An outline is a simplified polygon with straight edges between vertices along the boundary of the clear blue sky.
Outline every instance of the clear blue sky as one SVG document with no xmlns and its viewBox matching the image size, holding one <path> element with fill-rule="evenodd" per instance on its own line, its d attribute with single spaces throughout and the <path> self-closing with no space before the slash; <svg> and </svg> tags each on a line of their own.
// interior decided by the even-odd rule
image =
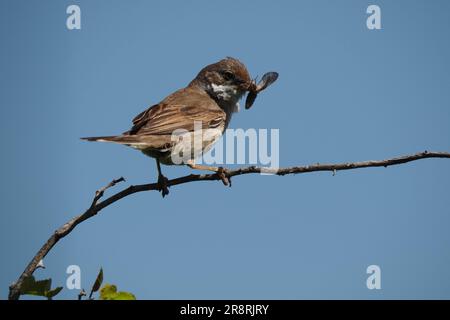
<svg viewBox="0 0 450 320">
<path fill-rule="evenodd" d="M 135 151 L 116 145 L 87 143 L 78 139 L 83 136 L 116 134 L 128 129 L 133 116 L 187 84 L 203 66 L 230 55 L 243 60 L 253 76 L 275 69 L 280 75 L 279 81 L 258 98 L 252 110 L 243 110 L 232 119 L 231 128 L 280 128 L 280 166 L 379 159 L 426 150 L 450 151 L 450 1 L 132 1 L 0 1 L 0 120 L 1 135 L 0 298 L 6 298 L 8 285 L 15 280 L 41 245 L 55 229 L 88 207 L 95 190 L 116 177 L 125 176 L 128 185 L 156 181 L 155 161 Z M 279 177 L 254 175 L 234 178 L 232 188 L 226 188 L 219 182 L 194 183 L 173 188 L 165 200 L 156 192 L 137 194 L 113 205 L 80 226 L 56 246 L 44 261 L 48 269 L 35 272 L 37 278 L 53 277 L 54 286 L 65 284 L 67 266 L 75 264 L 82 268 L 82 287 L 89 289 L 101 265 L 106 279 L 142 299 L 185 299 L 410 298 L 450 298 L 450 160 L 431 159 L 395 167 L 342 172 Z M 82 30 L 70 31 L 66 28 L 66 7 L 78 3 L 82 12 Z M 378 4 L 382 12 L 382 30 L 370 31 L 366 28 L 367 5 Z M 366 289 L 366 266 L 378 264 L 382 271 L 382 290 Z M 170 178 L 190 173 L 187 167 L 164 167 L 165 174 Z M 78 292 L 65 288 L 59 298 L 75 298 Z M 125 184 L 107 193 L 122 189 Z"/>
</svg>

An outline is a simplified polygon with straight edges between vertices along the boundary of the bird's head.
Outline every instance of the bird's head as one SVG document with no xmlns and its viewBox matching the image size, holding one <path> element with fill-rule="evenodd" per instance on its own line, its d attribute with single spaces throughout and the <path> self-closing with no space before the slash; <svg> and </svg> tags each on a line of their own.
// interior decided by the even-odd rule
<svg viewBox="0 0 450 320">
<path fill-rule="evenodd" d="M 203 89 L 222 106 L 231 104 L 238 106 L 237 101 L 243 96 L 245 92 L 248 92 L 246 103 L 246 109 L 249 109 L 253 104 L 258 94 L 277 80 L 278 76 L 278 72 L 271 72 L 265 73 L 259 83 L 251 79 L 247 69 L 243 63 L 233 57 L 228 57 L 213 64 L 209 65 L 202 69 L 194 80 L 190 84 L 190 86 L 199 86 Z"/>
<path fill-rule="evenodd" d="M 191 83 L 191 85 L 199 85 L 212 97 L 216 100 L 225 102 L 236 103 L 242 96 L 245 92 L 249 90 L 253 83 L 245 65 L 235 58 L 228 57 L 213 64 L 207 66 L 201 70 L 197 76 Z"/>
</svg>

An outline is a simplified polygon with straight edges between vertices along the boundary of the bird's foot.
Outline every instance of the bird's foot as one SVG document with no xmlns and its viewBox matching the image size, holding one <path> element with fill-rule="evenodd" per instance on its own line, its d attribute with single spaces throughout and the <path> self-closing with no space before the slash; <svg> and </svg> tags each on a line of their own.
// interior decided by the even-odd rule
<svg viewBox="0 0 450 320">
<path fill-rule="evenodd" d="M 158 190 L 160 191 L 163 198 L 167 195 L 169 194 L 168 184 L 168 180 L 165 176 L 161 175 L 159 175 L 158 178 Z"/>
<path fill-rule="evenodd" d="M 231 188 L 231 177 L 229 174 L 228 170 L 222 167 L 218 167 L 216 174 L 221 180 L 225 186 L 230 186 Z"/>
</svg>

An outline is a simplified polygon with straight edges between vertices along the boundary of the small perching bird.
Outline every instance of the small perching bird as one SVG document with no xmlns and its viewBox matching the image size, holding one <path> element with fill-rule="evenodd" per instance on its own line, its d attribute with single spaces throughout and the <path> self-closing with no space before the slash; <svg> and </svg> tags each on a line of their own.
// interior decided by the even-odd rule
<svg viewBox="0 0 450 320">
<path fill-rule="evenodd" d="M 168 194 L 167 180 L 161 172 L 160 162 L 167 165 L 180 164 L 185 164 L 194 169 L 207 170 L 217 172 L 226 184 L 225 170 L 221 167 L 214 167 L 195 164 L 194 160 L 209 150 L 212 146 L 221 136 L 226 129 L 233 113 L 239 110 L 239 101 L 245 93 L 249 92 L 246 103 L 246 109 L 250 108 L 259 92 L 263 90 L 275 81 L 279 75 L 275 72 L 266 73 L 258 85 L 252 80 L 244 64 L 234 58 L 229 57 L 204 67 L 188 86 L 171 94 L 159 103 L 148 108 L 133 119 L 133 125 L 131 129 L 118 136 L 86 137 L 81 139 L 91 141 L 112 142 L 129 146 L 139 150 L 145 154 L 156 159 L 158 174 L 158 183 L 163 197 Z M 201 135 L 201 145 L 198 149 L 192 145 L 196 138 L 196 133 Z M 183 157 L 183 162 L 173 160 L 179 158 L 180 149 Z M 185 149 L 191 151 L 186 153 Z"/>
</svg>

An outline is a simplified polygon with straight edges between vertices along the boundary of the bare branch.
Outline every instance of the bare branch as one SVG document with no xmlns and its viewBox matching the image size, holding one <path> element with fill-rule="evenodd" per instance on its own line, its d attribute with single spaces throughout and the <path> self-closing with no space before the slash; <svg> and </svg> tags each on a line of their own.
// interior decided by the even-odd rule
<svg viewBox="0 0 450 320">
<path fill-rule="evenodd" d="M 52 235 L 33 258 L 28 265 L 17 281 L 10 286 L 9 297 L 10 300 L 17 300 L 20 296 L 20 290 L 25 279 L 33 274 L 38 267 L 42 265 L 41 262 L 48 253 L 59 240 L 71 232 L 78 224 L 95 215 L 98 211 L 96 208 L 98 200 L 104 195 L 104 191 L 120 182 L 126 180 L 122 177 L 112 181 L 107 185 L 101 189 L 97 190 L 93 201 L 91 207 L 82 214 L 73 218 L 57 230 Z"/>
<path fill-rule="evenodd" d="M 209 181 L 218 180 L 223 181 L 223 174 L 229 179 L 235 176 L 256 173 L 270 173 L 281 176 L 289 174 L 297 174 L 320 171 L 330 171 L 335 175 L 337 171 L 371 167 L 385 167 L 402 164 L 422 159 L 431 158 L 450 158 L 450 153 L 446 152 L 431 152 L 425 151 L 423 152 L 384 160 L 331 164 L 315 164 L 307 166 L 299 166 L 277 169 L 268 169 L 254 166 L 241 168 L 234 170 L 224 170 L 218 173 L 206 174 L 192 174 L 167 181 L 167 186 L 173 186 L 196 181 Z M 17 300 L 20 296 L 20 290 L 24 279 L 32 275 L 39 266 L 39 262 L 44 258 L 58 241 L 69 234 L 77 225 L 94 216 L 100 211 L 108 206 L 121 199 L 135 193 L 146 191 L 159 190 L 159 185 L 155 183 L 130 186 L 102 201 L 98 202 L 103 196 L 106 190 L 125 180 L 122 176 L 121 178 L 114 180 L 104 187 L 97 191 L 90 207 L 83 213 L 75 217 L 58 229 L 54 233 L 41 248 L 33 258 L 17 281 L 10 286 L 9 295 L 9 300 Z"/>
<path fill-rule="evenodd" d="M 107 185 L 96 191 L 95 196 L 92 203 L 90 208 L 94 207 L 97 203 L 103 196 L 105 191 L 108 189 L 125 180 L 123 177 L 118 178 L 120 179 L 115 179 L 113 180 Z"/>
</svg>

